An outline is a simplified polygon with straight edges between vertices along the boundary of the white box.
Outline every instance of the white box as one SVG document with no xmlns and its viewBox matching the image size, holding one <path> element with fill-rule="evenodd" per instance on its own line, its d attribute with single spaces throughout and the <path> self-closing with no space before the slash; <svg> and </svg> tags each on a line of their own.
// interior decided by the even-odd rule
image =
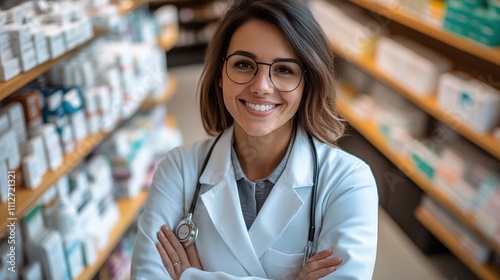
<svg viewBox="0 0 500 280">
<path fill-rule="evenodd" d="M 87 134 L 87 130 L 85 116 L 83 109 L 70 115 L 70 122 L 75 141 L 78 143 L 82 142 L 86 138 Z"/>
<path fill-rule="evenodd" d="M 20 54 L 19 56 L 20 66 L 21 64 L 21 69 L 23 72 L 27 72 L 37 66 L 37 62 L 34 48 L 30 50 Z"/>
<path fill-rule="evenodd" d="M 64 251 L 62 239 L 58 232 L 51 230 L 45 230 L 42 235 L 35 239 L 29 241 L 26 247 L 28 259 L 32 262 L 39 261 L 42 266 L 44 274 L 44 279 L 68 279 L 68 271 L 64 257 Z"/>
<path fill-rule="evenodd" d="M 21 161 L 20 148 L 18 143 L 16 140 L 16 135 L 13 129 L 11 128 L 1 135 L 0 133 L 0 145 L 4 145 L 7 155 L 6 160 L 7 158 L 7 165 L 9 170 L 15 170 L 21 165 Z"/>
<path fill-rule="evenodd" d="M 500 124 L 500 91 L 478 80 L 474 79 L 467 83 L 466 87 L 462 91 L 460 97 L 460 106 L 458 112 L 458 114 L 468 126 L 480 133 L 484 133 L 491 130 Z"/>
<path fill-rule="evenodd" d="M 8 176 L 8 171 L 7 164 L 5 159 L 0 159 L 0 203 L 6 203 L 8 199 L 8 191 L 9 187 Z"/>
<path fill-rule="evenodd" d="M 29 264 L 22 270 L 22 279 L 39 280 L 43 280 L 43 275 L 41 266 L 40 262 L 33 262 Z"/>
<path fill-rule="evenodd" d="M 23 108 L 21 104 L 17 102 L 11 102 L 4 108 L 7 112 L 9 120 L 9 125 L 15 131 L 17 141 L 21 146 L 27 139 L 27 133 L 24 116 Z"/>
<path fill-rule="evenodd" d="M 62 29 L 56 26 L 48 26 L 43 28 L 43 31 L 45 35 L 51 59 L 55 59 L 61 55 L 66 51 L 62 32 Z"/>
<path fill-rule="evenodd" d="M 42 136 L 43 141 L 45 150 L 47 157 L 50 170 L 53 171 L 57 169 L 61 165 L 63 161 L 62 150 L 59 137 L 56 131 L 55 125 L 50 123 L 42 125 L 35 130 L 31 135 L 35 136 L 39 135 Z"/>
<path fill-rule="evenodd" d="M 16 24 L 5 25 L 4 27 L 7 31 L 9 33 L 10 41 L 12 45 L 21 46 L 21 47 L 25 44 L 30 42 L 31 41 L 31 37 L 28 25 Z"/>
<path fill-rule="evenodd" d="M 32 29 L 32 38 L 33 40 L 36 57 L 37 63 L 41 64 L 49 60 L 50 56 L 49 51 L 47 44 L 47 42 L 44 35 L 40 30 L 34 31 Z"/>
<path fill-rule="evenodd" d="M 401 37 L 394 37 L 390 38 L 384 37 L 379 40 L 377 47 L 375 60 L 378 67 L 391 76 L 391 78 L 407 88 L 414 93 L 421 96 L 426 96 L 432 94 L 436 89 L 438 79 L 439 75 L 451 69 L 451 61 L 433 51 L 408 39 Z"/>
<path fill-rule="evenodd" d="M 19 74 L 21 70 L 19 61 L 17 58 L 13 58 L 0 64 L 0 80 L 1 82 L 5 82 L 13 78 Z"/>
<path fill-rule="evenodd" d="M 11 8 L 6 11 L 7 15 L 7 23 L 21 24 L 22 23 L 23 11 L 23 7 L 20 5 L 18 5 Z"/>
<path fill-rule="evenodd" d="M 35 189 L 41 184 L 42 180 L 42 173 L 36 156 L 32 154 L 31 154 L 24 156 L 22 162 L 22 170 L 24 182 L 24 185 L 30 189 Z"/>
<path fill-rule="evenodd" d="M 6 24 L 7 20 L 7 12 L 3 11 L 0 11 L 0 25 L 2 25 Z"/>
<path fill-rule="evenodd" d="M 90 88 L 85 90 L 84 95 L 84 105 L 86 118 L 87 122 L 87 126 L 88 134 L 91 135 L 96 133 L 100 131 L 101 127 L 100 115 L 99 114 L 97 102 L 97 90 L 94 88 Z"/>
<path fill-rule="evenodd" d="M 9 45 L 9 47 L 2 49 L 0 49 L 0 64 L 3 64 L 3 62 L 10 60 L 14 58 L 14 53 L 11 47 Z M 1 41 L 1 37 L 0 39 Z"/>
<path fill-rule="evenodd" d="M 61 143 L 63 147 L 64 154 L 68 154 L 72 152 L 76 149 L 76 143 L 74 137 L 72 128 L 69 122 L 68 122 L 63 125 L 59 127 Z"/>
<path fill-rule="evenodd" d="M 0 112 L 0 134 L 6 132 L 10 127 L 8 114 L 4 112 Z M 1 160 L 1 155 L 0 158 Z"/>
<path fill-rule="evenodd" d="M 36 158 L 39 167 L 42 174 L 42 177 L 48 170 L 48 162 L 47 157 L 44 146 L 43 137 L 39 135 L 34 137 L 33 137 L 26 142 L 22 147 L 22 154 L 26 155 L 29 154 L 33 154 Z"/>
<path fill-rule="evenodd" d="M 82 243 L 80 239 L 76 239 L 70 240 L 63 238 L 65 251 L 65 256 L 67 261 L 69 273 L 72 279 L 77 279 L 79 275 L 83 270 L 84 266 L 83 251 Z"/>
<path fill-rule="evenodd" d="M 437 93 L 437 97 L 438 105 L 448 112 L 456 115 L 459 108 L 461 91 L 465 88 L 467 83 L 472 77 L 466 73 L 458 71 L 453 71 L 455 72 L 444 73 L 439 77 Z"/>
</svg>

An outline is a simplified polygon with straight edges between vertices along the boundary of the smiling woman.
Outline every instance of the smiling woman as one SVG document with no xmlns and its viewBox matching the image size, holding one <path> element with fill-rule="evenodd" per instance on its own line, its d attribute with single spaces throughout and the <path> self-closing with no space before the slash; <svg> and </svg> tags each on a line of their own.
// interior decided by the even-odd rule
<svg viewBox="0 0 500 280">
<path fill-rule="evenodd" d="M 335 98 L 333 55 L 325 36 L 309 10 L 298 1 L 237 0 L 228 11 L 209 45 L 199 90 L 202 119 L 206 131 L 215 138 L 172 150 L 156 172 L 145 209 L 139 221 L 139 232 L 133 257 L 132 279 L 170 278 L 175 279 L 239 279 L 246 276 L 255 279 L 306 279 L 331 278 L 368 279 L 372 277 L 376 253 L 378 196 L 372 173 L 365 163 L 335 146 L 336 141 L 343 133 L 343 124 L 335 110 Z"/>
</svg>

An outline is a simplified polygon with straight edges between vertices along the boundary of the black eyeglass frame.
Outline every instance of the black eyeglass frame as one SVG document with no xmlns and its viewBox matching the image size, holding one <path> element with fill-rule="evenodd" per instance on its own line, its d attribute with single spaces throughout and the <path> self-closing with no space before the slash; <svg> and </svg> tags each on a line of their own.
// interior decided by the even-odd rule
<svg viewBox="0 0 500 280">
<path fill-rule="evenodd" d="M 233 56 L 238 55 L 246 57 L 252 60 L 256 63 L 257 66 L 260 64 L 269 66 L 269 78 L 275 89 L 279 90 L 281 92 L 289 92 L 293 91 L 299 87 L 303 79 L 303 74 L 308 70 L 304 68 L 295 60 L 293 59 L 280 59 L 275 61 L 271 63 L 259 62 L 253 58 L 247 55 L 238 53 L 234 53 L 222 58 L 222 61 L 227 63 L 228 59 Z M 279 63 L 280 62 L 291 62 L 295 63 L 299 66 L 301 73 L 300 71 L 301 76 L 299 81 L 296 87 L 290 90 L 286 90 L 286 91 L 280 89 L 275 85 L 271 75 L 271 69 L 273 64 L 275 63 Z M 234 81 L 230 76 L 229 76 L 227 68 L 228 70 L 227 64 L 225 68 L 226 75 L 231 81 L 237 84 L 246 84 L 252 81 L 257 75 L 259 71 L 259 67 L 257 67 L 256 66 L 256 70 L 253 75 L 255 75 L 248 81 L 243 83 Z"/>
</svg>

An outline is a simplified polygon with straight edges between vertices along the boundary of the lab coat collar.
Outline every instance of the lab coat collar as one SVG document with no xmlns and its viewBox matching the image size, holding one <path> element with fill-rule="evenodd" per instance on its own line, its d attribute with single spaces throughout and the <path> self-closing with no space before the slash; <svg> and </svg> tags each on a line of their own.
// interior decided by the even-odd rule
<svg viewBox="0 0 500 280">
<path fill-rule="evenodd" d="M 307 186 L 312 186 L 313 182 L 313 171 L 314 165 L 311 147 L 305 130 L 299 126 L 297 132 L 295 142 L 285 169 L 282 176 L 293 188 Z M 232 125 L 230 128 L 226 129 L 214 148 L 211 156 L 204 171 L 201 175 L 199 181 L 201 184 L 214 185 L 218 184 L 226 177 L 228 173 L 234 173 L 231 161 L 231 148 L 234 129 Z"/>
<path fill-rule="evenodd" d="M 230 150 L 233 134 L 233 127 L 225 131 L 214 148 L 205 170 L 199 180 L 201 184 L 214 186 L 203 194 L 201 198 L 212 221 L 219 234 L 235 256 L 251 276 L 267 277 L 259 259 L 264 253 L 279 237 L 304 204 L 294 188 L 312 186 L 313 178 L 313 164 L 312 151 L 305 131 L 299 128 L 295 142 L 285 169 L 282 175 L 274 187 L 251 228 L 247 231 L 243 217 L 238 193 L 230 156 Z"/>
</svg>

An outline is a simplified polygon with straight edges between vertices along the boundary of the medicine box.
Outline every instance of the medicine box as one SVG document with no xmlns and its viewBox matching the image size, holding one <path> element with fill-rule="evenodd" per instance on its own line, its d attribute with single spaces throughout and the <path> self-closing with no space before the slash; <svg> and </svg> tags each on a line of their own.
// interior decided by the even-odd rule
<svg viewBox="0 0 500 280">
<path fill-rule="evenodd" d="M 13 58 L 8 60 L 1 63 L 0 66 L 0 80 L 1 82 L 5 82 L 13 78 L 18 75 L 21 71 L 21 68 L 19 60 L 17 58 Z"/>
<path fill-rule="evenodd" d="M 397 36 L 395 37 L 384 37 L 379 40 L 377 47 L 375 60 L 377 65 L 380 69 L 388 74 L 395 80 L 414 93 L 421 96 L 427 96 L 433 93 L 436 89 L 438 77 L 441 74 L 451 69 L 451 63 L 448 59 L 425 47 L 404 37 Z"/>
</svg>

